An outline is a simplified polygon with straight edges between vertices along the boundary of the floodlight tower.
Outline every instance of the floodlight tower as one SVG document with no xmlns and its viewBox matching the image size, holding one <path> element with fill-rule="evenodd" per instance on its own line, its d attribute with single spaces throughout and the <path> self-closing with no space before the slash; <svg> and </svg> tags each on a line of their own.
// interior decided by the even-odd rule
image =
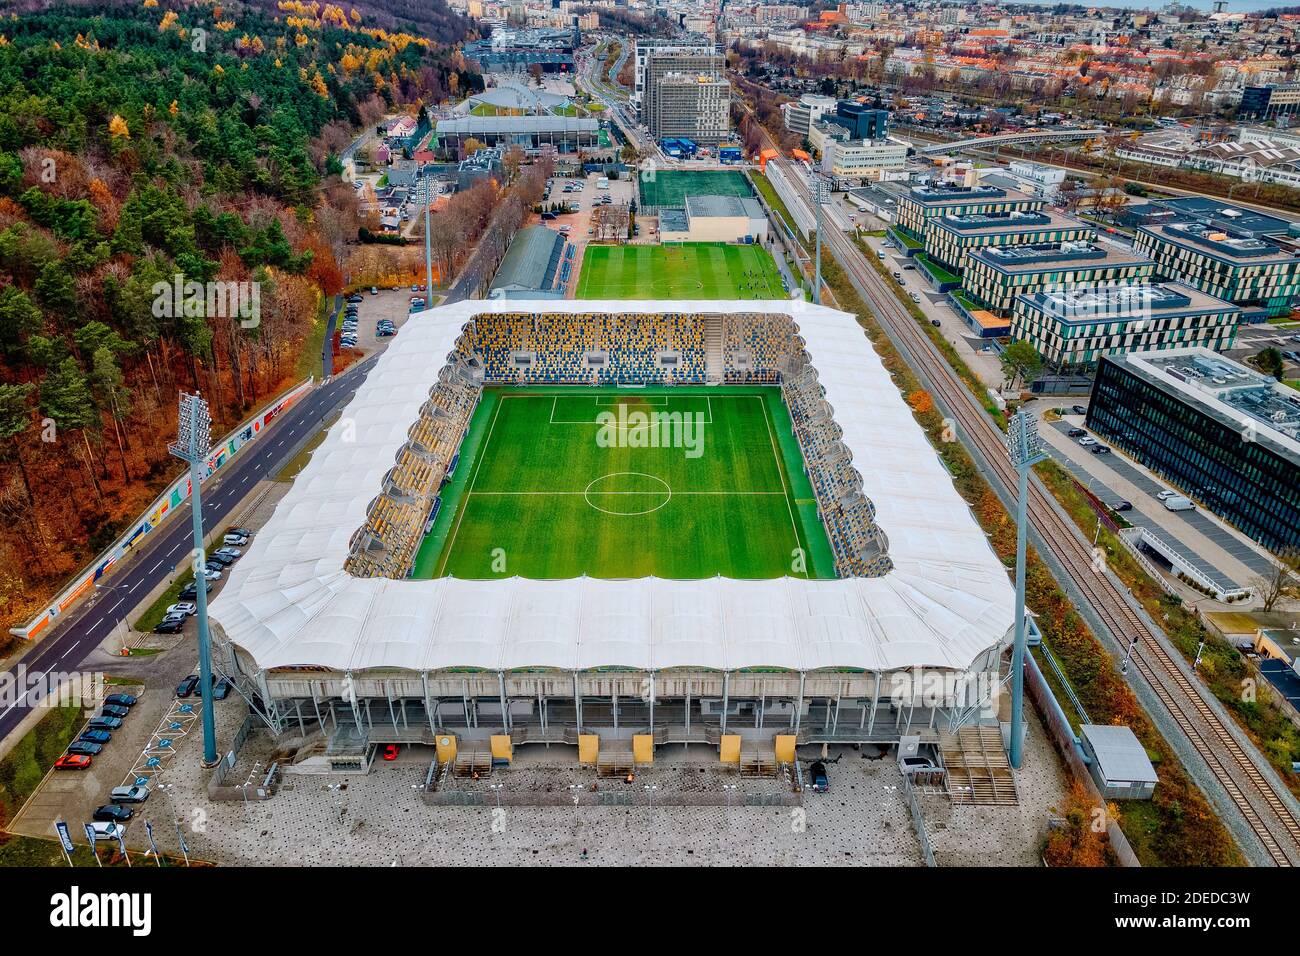
<svg viewBox="0 0 1300 956">
<path fill-rule="evenodd" d="M 169 447 L 169 452 L 189 464 L 193 531 L 192 565 L 194 572 L 198 633 L 203 739 L 203 766 L 211 767 L 217 764 L 213 706 L 210 638 L 207 608 L 203 522 L 200 493 L 201 471 L 205 469 L 211 441 L 211 419 L 206 401 L 198 394 L 181 393 L 179 401 L 178 437 Z"/>
<path fill-rule="evenodd" d="M 1016 509 L 1016 536 L 1015 623 L 1012 666 L 1012 704 L 1009 763 L 1018 770 L 1022 762 L 1023 740 L 1023 679 L 1026 642 L 1025 581 L 1028 477 L 1033 465 L 1046 458 L 1041 449 L 1036 418 L 1029 412 L 1022 411 L 1011 417 L 1006 438 L 1009 455 L 1018 475 L 1018 489 Z"/>
</svg>

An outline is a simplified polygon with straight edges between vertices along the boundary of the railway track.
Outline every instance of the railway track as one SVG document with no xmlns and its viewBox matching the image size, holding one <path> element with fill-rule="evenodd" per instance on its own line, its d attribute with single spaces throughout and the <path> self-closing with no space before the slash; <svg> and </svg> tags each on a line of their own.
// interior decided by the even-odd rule
<svg viewBox="0 0 1300 956">
<path fill-rule="evenodd" d="M 1276 866 L 1291 866 L 1300 861 L 1300 820 L 1204 697 L 1203 688 L 1193 683 L 1127 600 L 1120 587 L 1103 571 L 1095 567 L 1092 549 L 1074 524 L 1062 515 L 1047 490 L 1035 479 L 1029 483 L 1028 514 L 1042 546 L 1050 551 L 1069 574 L 1105 626 L 1119 640 L 1141 635 L 1132 655 L 1133 663 L 1213 774 L 1269 858 Z M 902 344 L 934 389 L 938 390 L 969 441 L 1007 489 L 1014 493 L 1017 477 L 1004 448 L 1003 436 L 946 360 L 849 238 L 837 230 L 829 230 L 825 241 L 895 341 Z M 782 160 L 783 173 L 810 202 L 804 180 Z"/>
</svg>

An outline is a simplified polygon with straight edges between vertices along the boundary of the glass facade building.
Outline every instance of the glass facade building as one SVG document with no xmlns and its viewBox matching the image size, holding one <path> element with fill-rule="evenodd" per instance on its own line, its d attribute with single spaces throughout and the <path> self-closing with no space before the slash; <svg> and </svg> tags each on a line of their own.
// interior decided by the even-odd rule
<svg viewBox="0 0 1300 956">
<path fill-rule="evenodd" d="M 1087 417 L 1087 426 L 1201 504 L 1271 550 L 1300 544 L 1300 393 L 1206 349 L 1194 348 L 1106 357 L 1100 362 Z"/>
</svg>

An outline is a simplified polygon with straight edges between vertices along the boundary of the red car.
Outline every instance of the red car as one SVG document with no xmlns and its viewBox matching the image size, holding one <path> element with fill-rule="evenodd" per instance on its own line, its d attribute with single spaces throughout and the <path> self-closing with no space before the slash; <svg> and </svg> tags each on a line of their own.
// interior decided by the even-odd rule
<svg viewBox="0 0 1300 956">
<path fill-rule="evenodd" d="M 384 746 L 383 759 L 386 761 L 393 761 L 397 759 L 400 751 L 399 745 L 390 743 Z"/>
<path fill-rule="evenodd" d="M 53 767 L 59 770 L 76 770 L 90 768 L 92 761 L 92 757 L 84 755 L 66 754 L 57 759 Z"/>
</svg>

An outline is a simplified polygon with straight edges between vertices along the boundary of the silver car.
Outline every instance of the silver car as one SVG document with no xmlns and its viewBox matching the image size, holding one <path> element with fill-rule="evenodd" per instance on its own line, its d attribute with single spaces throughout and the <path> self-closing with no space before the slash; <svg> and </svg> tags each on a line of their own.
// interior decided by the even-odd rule
<svg viewBox="0 0 1300 956">
<path fill-rule="evenodd" d="M 150 792 L 147 786 L 141 785 L 134 786 L 124 786 L 113 788 L 109 795 L 110 802 L 117 804 L 142 803 L 146 801 Z"/>
</svg>

